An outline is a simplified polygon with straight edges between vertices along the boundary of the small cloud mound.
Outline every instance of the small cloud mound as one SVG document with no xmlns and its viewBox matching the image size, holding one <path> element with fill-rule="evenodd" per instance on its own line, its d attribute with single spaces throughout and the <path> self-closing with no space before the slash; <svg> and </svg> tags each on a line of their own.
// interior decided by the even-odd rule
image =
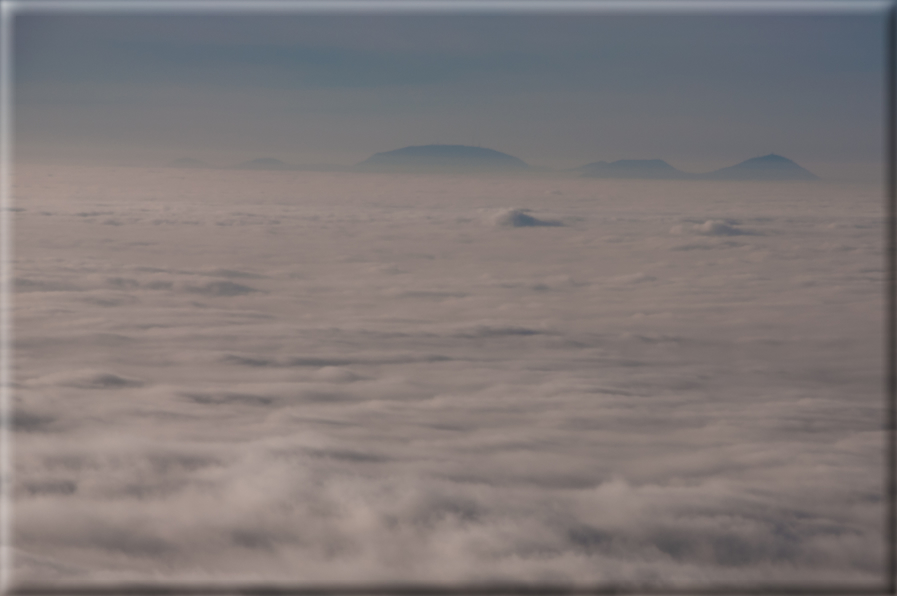
<svg viewBox="0 0 897 596">
<path fill-rule="evenodd" d="M 679 235 L 684 234 L 692 234 L 708 236 L 723 236 L 754 235 L 751 231 L 736 227 L 733 223 L 720 220 L 706 220 L 705 222 L 688 226 L 678 225 L 671 228 L 670 233 Z"/>
<path fill-rule="evenodd" d="M 496 337 L 519 336 L 527 336 L 540 334 L 545 332 L 539 330 L 518 326 L 500 326 L 478 325 L 473 327 L 460 330 L 454 334 L 455 337 L 468 338 L 485 338 Z"/>
<path fill-rule="evenodd" d="M 77 291 L 81 289 L 64 281 L 59 281 L 51 279 L 36 279 L 30 278 L 18 277 L 12 282 L 16 292 L 22 293 L 25 292 L 46 292 L 69 291 Z"/>
<path fill-rule="evenodd" d="M 226 391 L 190 391 L 186 392 L 179 392 L 180 396 L 188 400 L 198 404 L 211 405 L 232 405 L 230 404 L 245 405 L 266 406 L 274 403 L 274 398 L 269 396 L 250 393 L 245 393 Z"/>
<path fill-rule="evenodd" d="M 258 279 L 264 276 L 254 273 L 237 270 L 222 268 L 218 268 L 208 272 L 208 275 L 218 277 L 253 279 Z"/>
<path fill-rule="evenodd" d="M 48 430 L 56 420 L 55 417 L 46 412 L 22 409 L 24 408 L 18 406 L 12 411 L 11 421 L 13 430 L 20 432 L 33 432 L 37 431 Z"/>
<path fill-rule="evenodd" d="M 656 277 L 646 274 L 643 272 L 637 272 L 635 273 L 622 275 L 610 278 L 609 282 L 614 285 L 630 285 L 656 281 Z"/>
<path fill-rule="evenodd" d="M 145 384 L 143 380 L 124 376 L 109 372 L 88 369 L 84 370 L 69 371 L 48 375 L 37 380 L 37 384 L 45 384 L 80 388 L 93 389 L 139 387 Z"/>
<path fill-rule="evenodd" d="M 248 294 L 260 291 L 251 287 L 229 281 L 214 281 L 201 286 L 190 286 L 186 289 L 193 293 L 209 296 L 219 296 L 228 297 Z"/>
<path fill-rule="evenodd" d="M 361 377 L 347 369 L 337 366 L 324 366 L 313 373 L 313 377 L 319 381 L 332 382 L 349 382 L 357 380 Z"/>
<path fill-rule="evenodd" d="M 493 224 L 499 227 L 526 227 L 549 226 L 563 226 L 562 222 L 551 220 L 541 220 L 528 214 L 529 209 L 509 208 L 500 211 L 493 216 Z"/>
<path fill-rule="evenodd" d="M 694 231 L 702 235 L 725 236 L 740 235 L 744 233 L 744 231 L 738 229 L 722 221 L 712 220 L 707 220 L 707 221 L 694 227 Z"/>
</svg>

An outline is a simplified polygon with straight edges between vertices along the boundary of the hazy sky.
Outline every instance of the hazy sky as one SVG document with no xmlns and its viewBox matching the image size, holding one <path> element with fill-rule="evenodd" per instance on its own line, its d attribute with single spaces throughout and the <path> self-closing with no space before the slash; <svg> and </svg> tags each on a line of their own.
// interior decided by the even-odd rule
<svg viewBox="0 0 897 596">
<path fill-rule="evenodd" d="M 536 166 L 575 167 L 596 160 L 660 157 L 687 171 L 705 171 L 774 151 L 818 172 L 877 174 L 882 159 L 884 12 L 867 10 L 790 14 L 560 12 L 552 14 L 514 12 L 417 14 L 412 12 L 328 13 L 185 13 L 19 12 L 14 29 L 16 146 L 22 158 L 160 164 L 179 157 L 198 157 L 220 166 L 267 155 L 293 163 L 355 163 L 375 152 L 428 143 L 479 145 L 510 153 Z"/>
</svg>

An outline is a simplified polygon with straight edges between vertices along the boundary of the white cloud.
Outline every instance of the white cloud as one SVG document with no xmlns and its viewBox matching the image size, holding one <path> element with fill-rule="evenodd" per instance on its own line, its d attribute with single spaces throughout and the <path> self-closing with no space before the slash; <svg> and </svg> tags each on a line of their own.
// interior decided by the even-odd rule
<svg viewBox="0 0 897 596">
<path fill-rule="evenodd" d="M 170 580 L 336 582 L 505 580 L 695 586 L 719 583 L 878 581 L 882 554 L 881 235 L 869 234 L 882 220 L 876 196 L 853 187 L 685 184 L 674 194 L 665 183 L 546 178 L 414 176 L 22 167 L 17 179 L 16 246 L 16 343 L 15 558 L 18 581 Z M 496 231 L 494 224 L 515 214 L 569 225 Z"/>
<path fill-rule="evenodd" d="M 506 208 L 498 211 L 492 214 L 491 219 L 495 226 L 504 227 L 526 227 L 549 226 L 558 226 L 563 225 L 561 222 L 553 220 L 543 220 L 529 214 L 530 209 L 510 208 Z"/>
<path fill-rule="evenodd" d="M 705 222 L 689 226 L 679 225 L 674 226 L 670 231 L 673 234 L 682 234 L 687 233 L 711 236 L 726 236 L 749 235 L 756 234 L 753 231 L 739 227 L 736 223 L 718 220 L 706 220 Z"/>
<path fill-rule="evenodd" d="M 39 385 L 43 384 L 95 389 L 137 387 L 145 384 L 140 379 L 128 377 L 105 371 L 91 370 L 77 370 L 51 374 L 34 380 L 32 384 Z"/>
</svg>

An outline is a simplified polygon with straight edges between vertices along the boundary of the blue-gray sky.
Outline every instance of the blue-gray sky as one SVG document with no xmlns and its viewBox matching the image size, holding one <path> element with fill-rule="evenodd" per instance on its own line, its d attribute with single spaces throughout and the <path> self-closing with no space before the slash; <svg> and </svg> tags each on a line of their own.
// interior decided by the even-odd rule
<svg viewBox="0 0 897 596">
<path fill-rule="evenodd" d="M 14 28 L 16 150 L 22 158 L 157 164 L 188 155 L 221 165 L 267 155 L 295 163 L 356 163 L 376 152 L 417 144 L 442 143 L 480 145 L 513 154 L 531 164 L 563 168 L 603 159 L 662 158 L 687 171 L 705 171 L 771 152 L 786 155 L 821 174 L 876 175 L 882 159 L 885 10 L 852 13 L 652 14 L 553 13 L 517 14 L 511 11 L 486 14 L 345 13 L 341 14 L 283 13 L 18 13 Z"/>
</svg>

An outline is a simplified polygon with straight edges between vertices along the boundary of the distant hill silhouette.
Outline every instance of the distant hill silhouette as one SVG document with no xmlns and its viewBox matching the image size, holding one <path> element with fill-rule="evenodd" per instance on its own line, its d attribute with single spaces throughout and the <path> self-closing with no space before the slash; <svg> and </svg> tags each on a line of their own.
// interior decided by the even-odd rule
<svg viewBox="0 0 897 596">
<path fill-rule="evenodd" d="M 584 165 L 577 169 L 583 172 L 583 176 L 589 177 L 604 178 L 651 179 L 680 179 L 693 178 L 694 176 L 681 171 L 677 169 L 660 159 L 642 160 L 634 160 L 628 159 L 612 162 L 600 161 Z"/>
<path fill-rule="evenodd" d="M 458 145 L 428 145 L 424 146 L 411 146 L 387 152 L 377 153 L 353 167 L 357 171 L 446 171 L 455 172 L 522 171 L 530 169 L 528 164 L 513 156 L 486 148 Z"/>
<path fill-rule="evenodd" d="M 604 161 L 587 164 L 576 169 L 585 177 L 628 179 L 648 179 L 727 180 L 758 180 L 775 181 L 798 180 L 814 180 L 818 177 L 789 159 L 774 154 L 750 159 L 735 165 L 704 174 L 693 174 L 680 171 L 662 160 L 657 159 L 647 160 L 621 160 L 609 163 Z"/>
<path fill-rule="evenodd" d="M 296 168 L 276 158 L 260 158 L 241 163 L 234 167 L 235 169 L 252 170 L 291 170 Z"/>
<path fill-rule="evenodd" d="M 197 169 L 208 169 L 213 167 L 201 160 L 192 158 L 180 158 L 172 161 L 167 164 L 167 167 Z"/>
<path fill-rule="evenodd" d="M 701 176 L 702 178 L 716 180 L 814 180 L 818 177 L 789 159 L 775 154 L 770 154 L 765 156 L 753 158 L 732 166 L 720 169 Z"/>
<path fill-rule="evenodd" d="M 352 166 L 348 166 L 332 164 L 301 164 L 290 167 L 290 169 L 301 171 L 329 172 L 352 171 Z"/>
</svg>

